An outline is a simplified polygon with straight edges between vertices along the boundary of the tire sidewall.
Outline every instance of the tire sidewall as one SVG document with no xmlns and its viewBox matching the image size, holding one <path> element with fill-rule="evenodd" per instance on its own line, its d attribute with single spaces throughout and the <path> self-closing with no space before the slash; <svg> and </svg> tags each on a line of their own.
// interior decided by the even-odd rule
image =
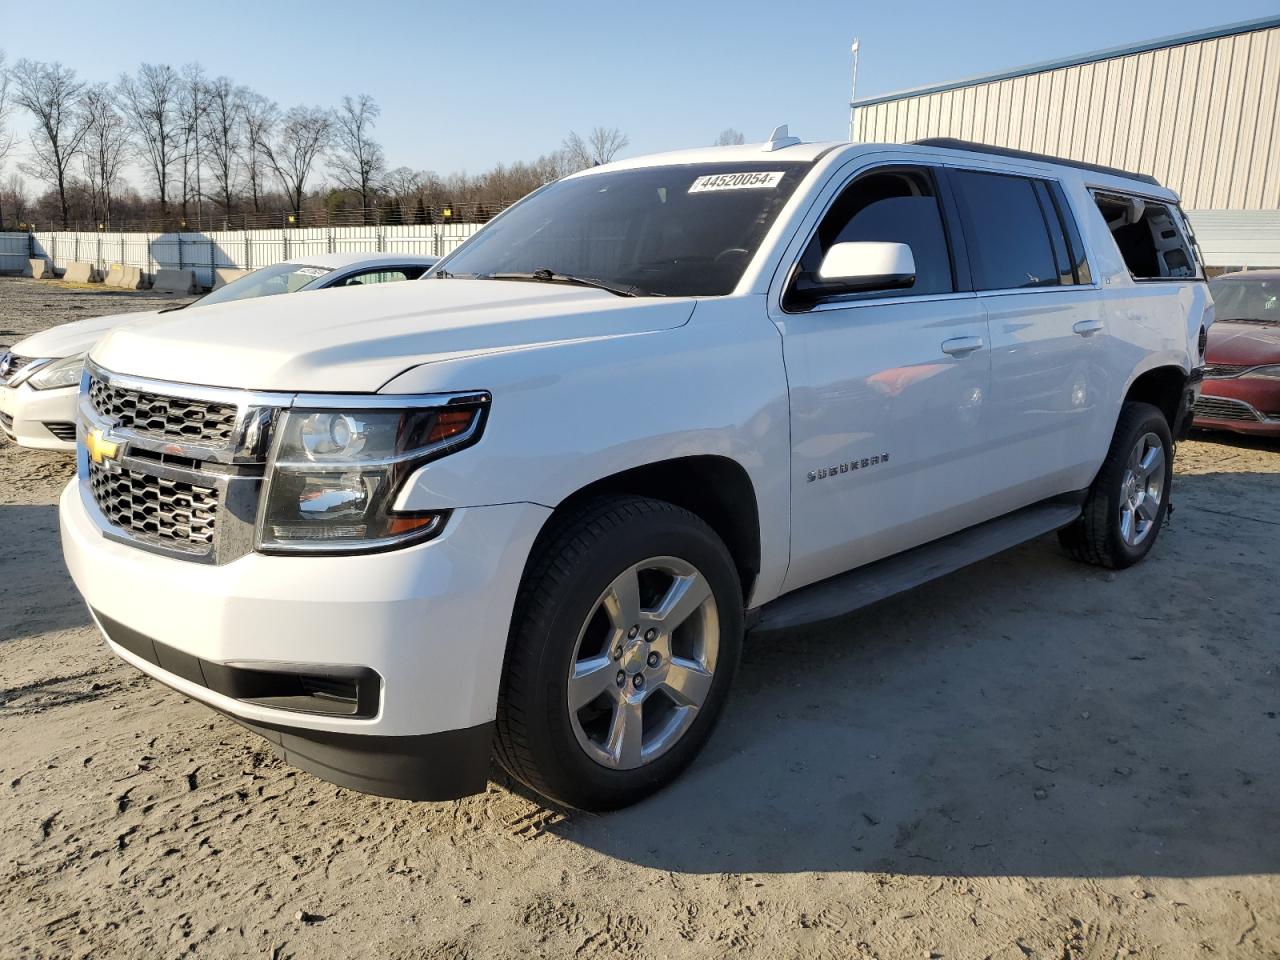
<svg viewBox="0 0 1280 960">
<path fill-rule="evenodd" d="M 665 784 L 691 762 L 711 732 L 722 710 L 740 659 L 743 631 L 743 603 L 738 575 L 726 548 L 711 529 L 690 514 L 677 510 L 662 514 L 635 517 L 617 526 L 580 556 L 556 597 L 551 618 L 535 627 L 539 649 L 533 714 L 542 720 L 530 733 L 536 754 L 543 760 L 540 770 L 556 797 L 574 805 L 605 809 L 626 805 Z M 693 724 L 680 740 L 658 759 L 633 770 L 613 770 L 598 763 L 580 747 L 572 726 L 567 701 L 568 676 L 577 638 L 602 593 L 621 572 L 639 562 L 656 556 L 673 556 L 693 564 L 707 579 L 717 603 L 720 632 L 717 662 L 710 690 Z"/>
</svg>

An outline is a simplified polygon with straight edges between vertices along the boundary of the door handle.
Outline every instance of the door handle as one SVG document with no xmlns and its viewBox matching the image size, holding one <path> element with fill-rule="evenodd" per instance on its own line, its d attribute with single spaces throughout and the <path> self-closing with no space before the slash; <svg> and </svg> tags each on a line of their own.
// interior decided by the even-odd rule
<svg viewBox="0 0 1280 960">
<path fill-rule="evenodd" d="M 964 356 L 982 348 L 984 344 L 982 337 L 971 336 L 948 339 L 941 344 L 942 352 L 952 356 Z"/>
<path fill-rule="evenodd" d="M 1092 320 L 1083 320 L 1076 322 L 1073 326 L 1074 333 L 1083 336 L 1089 336 L 1103 329 L 1103 324 L 1101 320 L 1094 319 Z"/>
</svg>

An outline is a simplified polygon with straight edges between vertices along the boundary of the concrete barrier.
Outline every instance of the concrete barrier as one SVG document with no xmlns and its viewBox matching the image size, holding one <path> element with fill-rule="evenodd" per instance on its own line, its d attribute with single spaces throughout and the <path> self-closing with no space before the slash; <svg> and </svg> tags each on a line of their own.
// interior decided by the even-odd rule
<svg viewBox="0 0 1280 960">
<path fill-rule="evenodd" d="M 120 264 L 111 264 L 104 281 L 105 286 L 110 287 L 121 287 L 124 276 L 124 267 Z"/>
<path fill-rule="evenodd" d="M 248 274 L 249 270 L 226 268 L 216 268 L 214 271 L 214 281 L 212 289 L 216 290 L 225 285 Z"/>
<path fill-rule="evenodd" d="M 70 282 L 87 283 L 99 282 L 101 278 L 93 264 L 85 261 L 72 261 L 64 273 L 63 279 Z"/>
<path fill-rule="evenodd" d="M 189 295 L 195 292 L 195 284 L 194 273 L 190 270 L 168 269 L 160 269 L 153 278 L 152 289 L 157 292 Z"/>
<path fill-rule="evenodd" d="M 141 268 L 136 266 L 124 266 L 122 277 L 118 285 L 121 289 L 130 290 L 140 290 L 146 288 L 146 283 Z"/>
<path fill-rule="evenodd" d="M 49 279 L 55 276 L 53 265 L 51 261 L 41 258 L 33 258 L 28 261 L 30 270 L 30 276 L 36 279 Z"/>
</svg>

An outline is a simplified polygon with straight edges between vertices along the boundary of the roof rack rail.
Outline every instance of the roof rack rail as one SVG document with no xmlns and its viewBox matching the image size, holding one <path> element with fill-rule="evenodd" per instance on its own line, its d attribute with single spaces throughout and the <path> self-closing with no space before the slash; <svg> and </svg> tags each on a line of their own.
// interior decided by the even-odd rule
<svg viewBox="0 0 1280 960">
<path fill-rule="evenodd" d="M 1117 177 L 1134 180 L 1156 186 L 1162 186 L 1156 178 L 1150 175 L 1128 171 L 1118 168 L 1049 155 L 952 138 L 937 137 L 911 141 L 915 145 L 960 150 L 1012 158 L 1059 164 Z"/>
</svg>

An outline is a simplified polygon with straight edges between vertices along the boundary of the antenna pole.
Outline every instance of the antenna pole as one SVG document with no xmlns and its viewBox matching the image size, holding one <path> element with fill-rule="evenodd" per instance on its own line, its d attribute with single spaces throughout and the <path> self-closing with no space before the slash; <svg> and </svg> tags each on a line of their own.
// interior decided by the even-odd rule
<svg viewBox="0 0 1280 960">
<path fill-rule="evenodd" d="M 851 44 L 852 66 L 852 71 L 849 116 L 849 140 L 854 141 L 855 117 L 855 108 L 857 75 L 860 47 L 859 38 L 855 38 Z"/>
</svg>

